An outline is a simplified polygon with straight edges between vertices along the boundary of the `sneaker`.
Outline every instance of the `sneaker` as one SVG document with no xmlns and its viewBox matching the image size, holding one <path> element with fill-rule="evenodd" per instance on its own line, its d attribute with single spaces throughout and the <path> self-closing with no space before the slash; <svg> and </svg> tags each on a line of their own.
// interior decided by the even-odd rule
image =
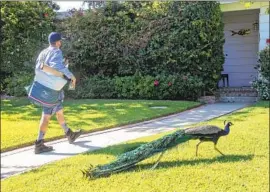
<svg viewBox="0 0 270 192">
<path fill-rule="evenodd" d="M 82 130 L 77 130 L 79 131 L 74 132 L 70 129 L 69 129 L 66 134 L 67 137 L 70 144 L 74 142 L 82 133 Z"/>
<path fill-rule="evenodd" d="M 38 154 L 46 152 L 53 151 L 53 147 L 49 146 L 45 146 L 44 144 L 44 140 L 43 139 L 39 141 L 36 141 L 35 144 L 35 152 L 34 150 L 35 154 Z"/>
</svg>

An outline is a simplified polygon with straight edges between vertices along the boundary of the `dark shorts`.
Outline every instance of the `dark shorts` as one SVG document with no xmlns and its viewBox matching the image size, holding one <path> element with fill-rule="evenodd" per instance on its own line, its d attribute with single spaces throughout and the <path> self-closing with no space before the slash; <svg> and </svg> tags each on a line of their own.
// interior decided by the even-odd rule
<svg viewBox="0 0 270 192">
<path fill-rule="evenodd" d="M 63 105 L 62 105 L 64 98 L 64 92 L 62 91 L 59 95 L 59 102 L 60 100 L 59 104 L 52 108 L 43 107 L 43 113 L 47 115 L 52 115 L 61 110 L 62 108 L 63 110 Z"/>
</svg>

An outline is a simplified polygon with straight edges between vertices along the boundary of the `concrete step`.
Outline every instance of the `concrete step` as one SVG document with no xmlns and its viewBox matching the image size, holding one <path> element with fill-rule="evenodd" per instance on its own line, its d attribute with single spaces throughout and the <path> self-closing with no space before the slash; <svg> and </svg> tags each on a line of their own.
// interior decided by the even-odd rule
<svg viewBox="0 0 270 192">
<path fill-rule="evenodd" d="M 257 97 L 258 95 L 258 93 L 256 92 L 230 92 L 226 93 L 223 92 L 219 93 L 219 96 L 222 97 Z"/>
<path fill-rule="evenodd" d="M 238 97 L 222 96 L 224 97 L 220 97 L 218 100 L 219 102 L 228 103 L 251 103 L 256 102 L 258 101 L 258 97 Z"/>
<path fill-rule="evenodd" d="M 237 97 L 242 97 L 237 100 L 245 99 L 244 100 L 247 98 L 247 100 L 251 100 L 253 99 L 248 97 L 258 97 L 258 94 L 256 90 L 250 87 L 225 87 L 223 88 L 219 88 L 219 90 L 217 92 L 217 96 L 221 98 L 227 99 L 231 99 Z M 245 98 L 242 98 L 243 97 Z"/>
<path fill-rule="evenodd" d="M 255 92 L 257 91 L 251 87 L 220 87 L 219 90 L 221 92 L 236 92 L 240 91 L 247 92 L 252 92 L 256 91 Z"/>
</svg>

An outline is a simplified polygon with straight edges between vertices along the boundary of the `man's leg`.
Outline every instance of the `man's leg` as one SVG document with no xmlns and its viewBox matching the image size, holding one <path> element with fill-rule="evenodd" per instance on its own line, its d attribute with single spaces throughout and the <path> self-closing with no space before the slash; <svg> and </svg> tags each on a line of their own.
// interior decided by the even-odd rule
<svg viewBox="0 0 270 192">
<path fill-rule="evenodd" d="M 58 122 L 63 129 L 65 133 L 66 137 L 67 136 L 69 143 L 73 143 L 82 133 L 82 131 L 81 130 L 74 132 L 68 127 L 65 121 L 63 109 L 62 105 L 61 107 L 60 105 L 57 111 L 56 110 L 56 115 Z"/>
<path fill-rule="evenodd" d="M 44 106 L 43 110 L 41 120 L 40 119 L 39 132 L 38 137 L 35 143 L 35 154 L 39 154 L 40 153 L 52 151 L 53 149 L 52 147 L 46 146 L 44 144 L 44 137 L 46 133 L 51 116 L 52 110 L 54 109 L 46 108 Z"/>
<path fill-rule="evenodd" d="M 37 140 L 38 141 L 42 140 L 43 139 L 44 139 L 45 134 L 47 130 L 48 126 L 51 116 L 52 115 L 45 114 L 43 111 L 42 116 L 40 121 L 39 130 L 39 134 Z"/>
<path fill-rule="evenodd" d="M 65 133 L 66 136 L 69 131 L 70 129 L 71 128 L 67 127 L 67 125 L 65 121 L 63 109 L 63 105 L 62 104 L 64 101 L 64 92 L 63 89 L 59 95 L 59 102 L 60 100 L 59 106 L 58 104 L 55 110 L 56 114 L 56 115 L 58 122 L 63 129 Z"/>
<path fill-rule="evenodd" d="M 65 134 L 68 132 L 69 128 L 70 127 L 67 127 L 64 116 L 63 108 L 62 105 L 59 105 L 57 108 L 56 113 L 56 117 L 59 124 L 63 129 Z"/>
</svg>

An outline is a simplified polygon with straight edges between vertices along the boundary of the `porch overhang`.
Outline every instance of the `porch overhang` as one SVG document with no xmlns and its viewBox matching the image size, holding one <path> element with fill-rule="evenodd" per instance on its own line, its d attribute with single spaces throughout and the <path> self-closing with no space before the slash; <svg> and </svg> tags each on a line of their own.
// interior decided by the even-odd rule
<svg viewBox="0 0 270 192">
<path fill-rule="evenodd" d="M 220 7 L 222 12 L 236 11 L 247 10 L 257 9 L 261 9 L 263 8 L 266 12 L 266 10 L 269 6 L 269 1 L 267 2 L 253 2 L 249 8 L 245 8 L 244 4 L 239 2 L 240 1 L 223 2 L 221 0 L 220 5 L 221 3 Z"/>
</svg>

